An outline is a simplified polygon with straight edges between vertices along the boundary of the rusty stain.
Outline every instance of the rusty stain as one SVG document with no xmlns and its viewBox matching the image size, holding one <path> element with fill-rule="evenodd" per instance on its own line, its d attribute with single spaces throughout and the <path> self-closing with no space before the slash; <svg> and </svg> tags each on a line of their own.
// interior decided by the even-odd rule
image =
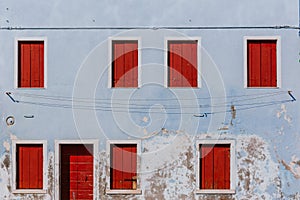
<svg viewBox="0 0 300 200">
<path fill-rule="evenodd" d="M 236 117 L 236 110 L 234 105 L 231 105 L 231 120 L 230 123 L 232 127 L 233 125 L 233 121 Z"/>
<path fill-rule="evenodd" d="M 53 192 L 54 186 L 54 168 L 53 157 L 50 153 L 48 163 L 48 194 L 52 197 L 54 196 Z"/>
<path fill-rule="evenodd" d="M 300 175 L 295 172 L 291 166 L 287 164 L 284 160 L 279 161 L 282 163 L 286 170 L 290 171 L 296 179 L 300 179 Z"/>
<path fill-rule="evenodd" d="M 266 157 L 263 152 L 264 152 L 265 148 L 264 150 L 264 143 L 261 141 L 259 141 L 255 138 L 251 138 L 247 147 L 246 148 L 247 153 L 248 151 L 249 157 L 253 157 L 259 160 L 265 160 Z"/>
<path fill-rule="evenodd" d="M 4 159 L 3 162 L 4 165 L 6 169 L 8 169 L 10 165 L 10 158 L 8 154 L 6 154 Z"/>
</svg>

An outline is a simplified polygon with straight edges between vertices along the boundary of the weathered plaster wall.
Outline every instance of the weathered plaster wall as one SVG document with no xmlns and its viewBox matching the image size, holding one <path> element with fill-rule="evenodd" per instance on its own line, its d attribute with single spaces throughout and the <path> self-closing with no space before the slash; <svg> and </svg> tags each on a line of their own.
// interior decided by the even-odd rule
<svg viewBox="0 0 300 200">
<path fill-rule="evenodd" d="M 107 182 L 107 158 L 105 152 L 101 152 L 97 155 L 99 168 L 97 170 L 99 185 L 99 199 L 298 199 L 299 195 L 296 191 L 294 195 L 286 195 L 283 191 L 283 178 L 280 173 L 281 161 L 274 161 L 270 153 L 270 146 L 262 138 L 255 135 L 239 135 L 237 137 L 229 132 L 224 132 L 221 136 L 218 134 L 203 134 L 192 137 L 184 133 L 178 133 L 171 131 L 167 133 L 160 132 L 152 138 L 143 140 L 142 144 L 140 181 L 141 183 L 142 195 L 105 195 L 105 186 Z M 230 195 L 204 195 L 196 194 L 196 168 L 197 159 L 195 141 L 217 139 L 234 139 L 236 142 L 236 194 Z M 11 192 L 11 167 L 9 150 L 1 158 L 1 166 L 0 170 L 1 176 L 1 199 L 53 199 L 54 179 L 54 164 L 52 151 L 48 155 L 48 192 L 44 195 L 13 195 Z M 283 165 L 291 170 L 297 169 L 296 164 L 299 168 L 299 160 L 295 159 L 291 165 L 286 163 Z M 295 175 L 299 172 L 293 172 Z"/>
</svg>

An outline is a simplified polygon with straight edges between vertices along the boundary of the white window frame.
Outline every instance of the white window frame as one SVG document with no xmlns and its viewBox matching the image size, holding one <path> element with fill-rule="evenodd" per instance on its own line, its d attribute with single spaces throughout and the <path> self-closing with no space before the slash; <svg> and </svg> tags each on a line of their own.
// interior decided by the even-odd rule
<svg viewBox="0 0 300 200">
<path fill-rule="evenodd" d="M 81 140 L 55 140 L 55 169 L 54 167 L 55 173 L 54 183 L 55 185 L 55 199 L 59 200 L 60 198 L 60 155 L 61 151 L 60 149 L 60 145 L 71 144 L 84 144 L 82 145 L 87 144 L 93 145 L 93 194 L 94 200 L 95 200 L 99 197 L 98 190 L 98 184 L 99 186 L 98 179 L 97 168 L 96 166 L 98 162 L 97 156 L 98 154 L 98 140 L 96 139 L 89 139 L 85 140 L 83 139 Z"/>
<path fill-rule="evenodd" d="M 138 84 L 137 88 L 139 88 L 141 87 L 141 72 L 142 74 L 141 65 L 141 37 L 109 37 L 108 42 L 108 57 L 109 59 L 108 64 L 109 62 L 108 71 L 108 88 L 117 89 L 130 89 L 135 88 L 137 87 L 112 87 L 112 66 L 113 68 L 112 63 L 112 43 L 115 41 L 137 41 L 138 43 Z"/>
<path fill-rule="evenodd" d="M 245 36 L 244 39 L 244 88 L 248 88 L 252 89 L 252 88 L 256 89 L 260 88 L 264 89 L 269 88 L 281 88 L 281 37 L 279 36 Z M 249 40 L 258 40 L 256 41 L 265 40 L 276 40 L 276 67 L 277 75 L 276 73 L 277 83 L 276 87 L 248 87 L 248 63 L 247 65 L 248 59 L 248 54 L 247 45 Z"/>
<path fill-rule="evenodd" d="M 48 53 L 47 52 L 48 46 L 47 37 L 17 37 L 19 38 L 15 38 L 15 44 L 14 63 L 14 87 L 17 89 L 35 89 L 33 90 L 42 89 L 46 89 L 47 87 L 47 57 Z M 31 88 L 32 87 L 21 88 L 23 87 L 18 87 L 18 57 L 19 59 L 18 50 L 18 43 L 24 41 L 43 41 L 44 43 L 44 85 L 45 86 L 36 88 L 37 87 Z"/>
<path fill-rule="evenodd" d="M 141 146 L 141 141 L 139 140 L 108 140 L 107 143 L 107 150 L 106 148 L 107 154 L 107 159 L 108 173 L 106 190 L 106 194 L 140 194 L 142 193 L 140 185 L 140 178 L 139 174 L 140 170 L 140 164 Z M 137 146 L 137 189 L 135 190 L 117 189 L 110 189 L 110 161 L 111 157 L 110 148 L 112 144 L 136 144 Z"/>
<path fill-rule="evenodd" d="M 165 68 L 164 73 L 164 85 L 166 88 L 177 89 L 182 89 L 182 88 L 186 89 L 190 88 L 191 89 L 200 88 L 202 87 L 201 82 L 202 82 L 201 79 L 202 69 L 201 71 L 202 66 L 201 61 L 201 37 L 166 37 L 165 40 L 164 44 L 165 48 L 164 55 L 164 64 Z M 171 41 L 179 41 L 177 42 L 184 41 L 194 41 L 196 40 L 197 42 L 197 87 L 170 87 L 168 86 L 168 82 L 169 78 L 168 73 L 169 68 L 168 63 L 168 42 Z"/>
<path fill-rule="evenodd" d="M 45 140 L 12 140 L 12 166 L 13 170 L 12 177 L 12 193 L 21 194 L 45 194 L 47 190 L 47 141 Z M 43 147 L 43 188 L 41 189 L 17 189 L 16 185 L 17 175 L 17 157 L 16 153 L 18 143 L 19 144 L 41 144 Z"/>
<path fill-rule="evenodd" d="M 236 147 L 235 146 L 235 140 L 200 140 L 196 142 L 197 148 L 197 158 L 196 183 L 197 187 L 196 192 L 198 194 L 234 194 L 236 191 L 235 178 L 236 180 L 236 168 L 235 151 Z M 200 144 L 230 144 L 230 189 L 200 189 L 200 155 L 201 157 L 200 148 Z"/>
</svg>

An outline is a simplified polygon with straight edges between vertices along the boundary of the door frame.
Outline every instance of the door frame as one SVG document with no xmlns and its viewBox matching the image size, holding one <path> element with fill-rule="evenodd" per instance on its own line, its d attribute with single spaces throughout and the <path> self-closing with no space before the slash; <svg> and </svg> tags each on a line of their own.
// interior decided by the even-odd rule
<svg viewBox="0 0 300 200">
<path fill-rule="evenodd" d="M 54 183 L 55 195 L 54 193 L 55 199 L 60 200 L 60 189 L 61 191 L 60 184 L 60 158 L 61 150 L 60 146 L 66 144 L 75 144 L 73 145 L 80 144 L 89 144 L 93 145 L 93 199 L 95 200 L 98 195 L 98 185 L 99 183 L 97 182 L 98 178 L 96 171 L 98 165 L 97 161 L 98 161 L 97 157 L 98 151 L 98 140 L 96 139 L 90 139 L 86 140 L 55 140 L 55 153 L 54 157 L 55 157 L 54 166 L 54 170 L 55 178 Z"/>
</svg>

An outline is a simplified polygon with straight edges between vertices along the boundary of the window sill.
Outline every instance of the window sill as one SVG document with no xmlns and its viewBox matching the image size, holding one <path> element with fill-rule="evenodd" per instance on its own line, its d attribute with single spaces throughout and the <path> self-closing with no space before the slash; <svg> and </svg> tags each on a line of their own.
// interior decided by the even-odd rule
<svg viewBox="0 0 300 200">
<path fill-rule="evenodd" d="M 221 189 L 197 189 L 196 192 L 196 194 L 235 194 L 235 190 Z"/>
<path fill-rule="evenodd" d="M 244 88 L 249 89 L 280 89 L 280 87 L 279 86 L 271 87 L 265 86 L 267 87 L 257 87 L 259 86 L 251 87 L 247 86 Z"/>
<path fill-rule="evenodd" d="M 15 191 L 14 189 L 12 193 L 17 194 L 46 194 L 47 191 L 42 189 L 16 189 Z"/>
<path fill-rule="evenodd" d="M 117 190 L 106 190 L 106 194 L 134 194 L 138 195 L 143 193 L 142 192 L 140 189 L 134 190 L 121 190 L 115 189 Z"/>
</svg>

